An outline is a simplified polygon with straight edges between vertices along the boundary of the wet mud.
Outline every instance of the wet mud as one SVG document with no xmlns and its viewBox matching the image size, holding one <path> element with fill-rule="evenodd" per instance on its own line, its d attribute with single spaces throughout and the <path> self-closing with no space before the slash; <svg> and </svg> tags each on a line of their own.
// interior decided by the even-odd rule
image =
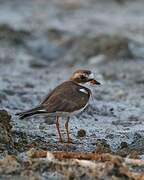
<svg viewBox="0 0 144 180">
<path fill-rule="evenodd" d="M 32 148 L 53 151 L 60 151 L 109 153 L 126 157 L 144 159 L 144 55 L 144 36 L 143 32 L 144 14 L 143 10 L 144 4 L 143 0 L 133 1 L 118 1 L 112 0 L 84 1 L 64 0 L 60 1 L 32 0 L 29 1 L 8 0 L 0 2 L 0 110 L 0 156 L 5 158 L 6 154 L 15 155 L 14 160 L 15 167 L 21 170 L 21 165 L 16 159 Z M 74 144 L 58 143 L 57 133 L 55 127 L 55 121 L 54 117 L 34 117 L 24 120 L 20 120 L 15 115 L 16 112 L 28 109 L 36 105 L 57 85 L 68 78 L 71 73 L 78 68 L 84 68 L 89 69 L 95 72 L 97 79 L 102 85 L 93 89 L 93 94 L 90 102 L 88 106 L 81 114 L 71 117 L 70 124 L 71 134 Z M 66 133 L 64 127 L 64 119 L 62 118 L 60 122 L 63 135 L 66 140 Z M 20 177 L 18 173 L 15 177 Z M 42 179 L 46 179 L 47 175 Z"/>
</svg>

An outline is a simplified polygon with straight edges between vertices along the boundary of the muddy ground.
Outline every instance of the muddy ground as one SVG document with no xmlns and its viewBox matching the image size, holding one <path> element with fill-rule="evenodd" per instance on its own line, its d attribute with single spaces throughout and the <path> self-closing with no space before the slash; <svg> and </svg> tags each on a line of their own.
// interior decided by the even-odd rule
<svg viewBox="0 0 144 180">
<path fill-rule="evenodd" d="M 130 157 L 144 159 L 144 12 L 143 10 L 144 4 L 143 0 L 134 1 L 98 0 L 83 1 L 81 0 L 55 0 L 51 1 L 43 0 L 28 0 L 24 1 L 20 0 L 7 1 L 0 1 L 0 109 L 5 110 L 11 115 L 11 119 L 4 111 L 0 111 L 1 136 L 0 139 L 1 143 L 0 147 L 1 157 L 5 156 L 8 153 L 20 156 L 32 147 L 51 151 L 55 150 L 95 152 L 108 152 L 126 157 Z M 42 98 L 58 84 L 67 79 L 72 72 L 79 68 L 86 68 L 94 71 L 98 80 L 103 84 L 93 89 L 93 95 L 90 103 L 83 113 L 71 118 L 70 125 L 71 129 L 71 133 L 74 143 L 69 145 L 58 143 L 54 118 L 48 117 L 35 117 L 21 121 L 15 115 L 16 112 L 28 109 L 38 104 Z M 8 120 L 9 127 L 5 130 L 2 123 Z M 61 120 L 61 128 L 65 137 L 64 125 L 64 120 Z M 3 117 L 7 117 L 5 121 L 3 121 Z"/>
</svg>

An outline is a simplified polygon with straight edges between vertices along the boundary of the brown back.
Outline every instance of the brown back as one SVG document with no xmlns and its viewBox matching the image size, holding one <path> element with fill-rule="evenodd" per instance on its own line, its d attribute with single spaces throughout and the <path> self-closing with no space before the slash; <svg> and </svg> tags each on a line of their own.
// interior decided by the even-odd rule
<svg viewBox="0 0 144 180">
<path fill-rule="evenodd" d="M 82 86 L 72 81 L 66 81 L 55 88 L 44 100 L 41 104 L 42 107 L 47 110 L 48 113 L 51 113 L 59 111 L 60 112 L 72 112 L 80 109 L 84 107 L 87 103 L 89 99 L 91 92 L 88 88 Z M 85 89 L 87 93 L 81 92 L 80 89 Z"/>
</svg>

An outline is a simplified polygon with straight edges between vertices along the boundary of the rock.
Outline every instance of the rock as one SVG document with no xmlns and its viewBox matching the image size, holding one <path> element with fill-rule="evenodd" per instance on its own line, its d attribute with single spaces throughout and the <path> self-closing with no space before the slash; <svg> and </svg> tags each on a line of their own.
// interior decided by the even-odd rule
<svg viewBox="0 0 144 180">
<path fill-rule="evenodd" d="M 49 39 L 56 42 L 63 42 L 66 36 L 67 32 L 63 31 L 59 29 L 55 28 L 51 27 L 53 28 L 49 28 L 48 31 L 48 33 L 47 34 Z"/>
<path fill-rule="evenodd" d="M 63 56 L 64 52 L 63 46 L 59 45 L 58 43 L 47 38 L 40 37 L 36 38 L 32 40 L 27 43 L 27 47 L 30 53 L 32 53 L 35 57 L 39 57 L 40 58 L 36 60 L 40 62 L 35 62 L 38 64 L 42 64 L 43 67 L 43 63 L 45 63 L 45 64 L 54 60 L 58 59 L 58 58 Z M 41 61 L 44 61 L 45 59 L 45 62 L 41 62 Z M 47 66 L 49 65 L 48 63 Z M 37 66 L 36 64 L 35 66 Z"/>
<path fill-rule="evenodd" d="M 112 151 L 110 147 L 110 146 L 105 139 L 97 139 L 96 146 L 96 153 L 111 153 Z"/>
<path fill-rule="evenodd" d="M 126 58 L 132 58 L 133 56 L 133 55 L 129 47 L 130 40 L 124 37 L 117 35 L 100 34 L 92 37 L 87 36 L 89 35 L 84 35 L 73 40 L 73 44 L 71 49 L 68 52 L 68 56 L 66 56 L 66 58 L 71 56 L 75 61 L 82 61 L 90 59 L 91 61 L 91 58 L 99 55 L 103 55 L 109 59 Z M 97 59 L 96 57 L 95 59 Z"/>
<path fill-rule="evenodd" d="M 116 2 L 121 5 L 124 5 L 126 2 L 126 0 L 113 0 Z"/>
<path fill-rule="evenodd" d="M 2 124 L 9 133 L 12 127 L 10 124 L 11 115 L 9 115 L 7 111 L 3 110 L 0 110 L 0 120 L 1 126 Z"/>
<path fill-rule="evenodd" d="M 77 135 L 78 139 L 80 137 L 85 137 L 86 135 L 86 131 L 84 129 L 80 129 L 81 130 L 78 130 Z"/>
<path fill-rule="evenodd" d="M 130 145 L 130 148 L 137 151 L 138 149 L 139 151 L 139 152 L 143 153 L 144 151 L 144 138 L 141 134 L 137 133 L 135 133 L 134 136 L 133 141 Z"/>
<path fill-rule="evenodd" d="M 11 43 L 15 45 L 20 45 L 24 43 L 26 38 L 28 38 L 30 35 L 30 33 L 26 31 L 22 30 L 17 30 L 6 24 L 2 24 L 1 26 L 0 24 L 0 40 L 6 41 Z"/>
<path fill-rule="evenodd" d="M 15 156 L 13 156 L 7 155 L 4 159 L 0 160 L 0 174 L 9 174 L 18 172 L 21 168 L 21 166 L 19 162 L 17 160 Z"/>
<path fill-rule="evenodd" d="M 19 132 L 13 131 L 13 132 L 12 136 L 13 134 L 14 147 L 15 147 L 17 151 L 22 152 L 26 150 L 28 148 L 30 147 L 28 147 L 31 142 L 32 144 L 31 140 L 29 144 L 28 139 L 26 134 L 22 132 Z"/>
<path fill-rule="evenodd" d="M 144 177 L 142 173 L 137 173 L 137 175 L 132 171 L 129 170 L 127 165 L 126 164 L 124 159 L 119 156 L 114 156 L 110 154 L 102 154 L 100 159 L 97 161 L 89 161 L 84 159 L 71 157 L 67 156 L 67 158 L 63 158 L 63 152 L 57 152 L 57 158 L 54 157 L 53 154 L 50 154 L 52 157 L 46 160 L 36 160 L 39 156 L 39 155 L 46 156 L 47 152 L 47 151 L 43 152 L 43 151 L 35 153 L 38 155 L 32 162 L 31 160 L 31 167 L 29 169 L 33 170 L 33 172 L 41 172 L 49 177 L 52 175 L 52 172 L 55 173 L 55 179 L 85 179 L 83 180 L 90 179 L 112 179 L 116 180 L 123 179 L 135 179 L 133 180 L 139 179 Z M 83 153 L 80 153 L 82 158 L 83 157 L 84 157 Z M 77 157 L 79 157 L 79 152 L 77 152 Z M 107 157 L 107 160 L 104 158 Z"/>
<path fill-rule="evenodd" d="M 48 64 L 44 61 L 40 60 L 32 59 L 29 64 L 30 67 L 34 69 L 47 68 L 48 66 Z"/>
<path fill-rule="evenodd" d="M 120 146 L 117 148 L 116 154 L 122 156 L 123 157 L 127 157 L 125 156 L 129 155 L 130 151 L 129 144 L 128 146 L 127 142 L 121 142 Z"/>
<path fill-rule="evenodd" d="M 1 92 L 0 95 L 0 102 L 1 104 L 3 100 L 7 100 L 7 96 L 5 95 L 6 94 Z"/>
<path fill-rule="evenodd" d="M 7 95 L 11 96 L 15 95 L 15 94 L 14 90 L 8 89 L 4 89 L 3 92 Z"/>
<path fill-rule="evenodd" d="M 130 43 L 128 39 L 120 36 L 114 35 L 113 36 L 109 35 L 101 35 L 95 39 L 95 42 L 97 42 L 98 46 L 97 48 L 99 49 L 99 54 L 103 54 L 110 58 L 132 58 L 132 53 L 129 48 L 129 43 Z"/>
<path fill-rule="evenodd" d="M 11 129 L 12 127 L 10 123 L 11 117 L 7 112 L 7 111 L 4 110 L 0 110 L 0 153 L 8 152 L 9 153 L 13 153 L 14 151 L 13 140 L 11 134 Z"/>
<path fill-rule="evenodd" d="M 130 143 L 129 145 L 127 142 L 121 142 L 120 146 L 118 147 L 115 153 L 120 156 L 122 157 L 126 157 L 129 156 L 127 157 L 138 159 L 139 157 L 139 150 L 137 149 L 132 148 Z"/>
</svg>

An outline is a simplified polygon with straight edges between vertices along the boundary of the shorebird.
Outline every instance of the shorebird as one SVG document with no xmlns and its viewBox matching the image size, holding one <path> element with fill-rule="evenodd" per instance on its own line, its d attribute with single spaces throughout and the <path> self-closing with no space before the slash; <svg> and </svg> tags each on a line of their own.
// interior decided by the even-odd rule
<svg viewBox="0 0 144 180">
<path fill-rule="evenodd" d="M 60 142 L 64 142 L 60 131 L 59 124 L 59 117 L 63 116 L 66 117 L 65 127 L 69 144 L 73 140 L 70 138 L 69 129 L 68 123 L 71 115 L 82 111 L 87 106 L 92 92 L 91 92 L 90 88 L 87 88 L 86 85 L 89 84 L 100 85 L 100 83 L 96 80 L 95 79 L 94 74 L 89 70 L 76 70 L 70 77 L 68 81 L 66 81 L 59 85 L 49 93 L 41 103 L 37 106 L 29 110 L 15 114 L 18 115 L 20 119 L 22 119 L 38 114 L 54 114 L 56 118 L 56 126 L 58 133 Z"/>
</svg>

